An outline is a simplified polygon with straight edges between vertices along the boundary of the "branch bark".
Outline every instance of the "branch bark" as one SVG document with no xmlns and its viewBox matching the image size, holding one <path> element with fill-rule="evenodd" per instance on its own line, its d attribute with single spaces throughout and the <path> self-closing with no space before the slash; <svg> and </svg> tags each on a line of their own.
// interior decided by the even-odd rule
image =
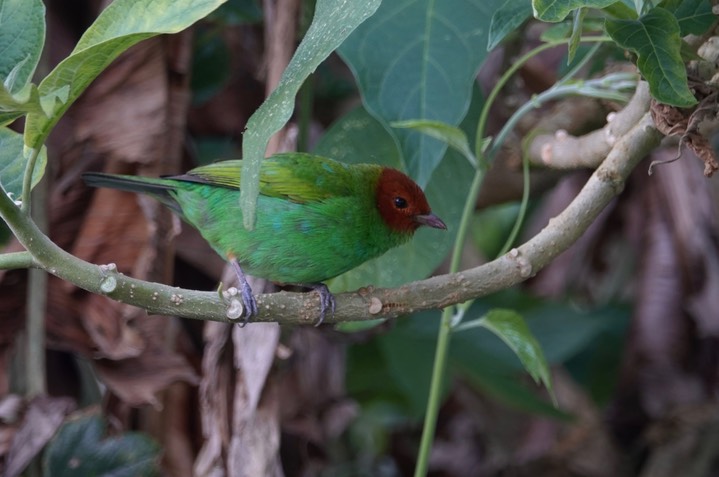
<svg viewBox="0 0 719 477">
<path fill-rule="evenodd" d="M 531 277 L 577 240 L 609 202 L 621 192 L 629 174 L 642 158 L 660 143 L 662 136 L 656 129 L 648 113 L 644 113 L 625 134 L 616 140 L 603 163 L 596 170 L 573 202 L 538 234 L 522 246 L 487 264 L 457 273 L 438 276 L 404 285 L 394 289 L 363 288 L 355 292 L 336 295 L 337 309 L 335 314 L 324 321 L 330 323 L 392 317 L 421 310 L 444 308 L 512 286 Z M 213 292 L 201 292 L 137 280 L 116 272 L 112 266 L 97 266 L 78 259 L 53 244 L 5 194 L 0 194 L 0 214 L 18 239 L 33 256 L 39 267 L 88 291 L 143 308 L 152 314 L 173 315 L 187 318 L 231 322 L 227 315 L 230 304 Z M 319 297 L 315 294 L 281 292 L 258 296 L 260 311 L 257 321 L 275 321 L 285 324 L 310 324 L 315 322 L 319 312 Z M 644 101 L 638 104 L 646 111 L 648 107 L 648 97 L 638 94 Z"/>
</svg>

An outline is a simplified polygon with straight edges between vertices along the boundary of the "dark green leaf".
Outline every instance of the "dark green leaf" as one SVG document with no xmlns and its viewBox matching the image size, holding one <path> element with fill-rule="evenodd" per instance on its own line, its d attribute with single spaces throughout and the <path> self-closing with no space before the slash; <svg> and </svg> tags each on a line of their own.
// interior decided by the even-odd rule
<svg viewBox="0 0 719 477">
<path fill-rule="evenodd" d="M 457 368 L 462 376 L 470 383 L 477 387 L 502 404 L 527 412 L 561 420 L 569 420 L 572 416 L 557 408 L 551 403 L 539 397 L 536 391 L 520 383 L 516 374 L 501 374 L 494 372 L 479 371 L 475 368 L 466 367 L 460 364 Z"/>
<path fill-rule="evenodd" d="M 499 8 L 495 10 L 490 23 L 487 50 L 491 51 L 509 34 L 513 32 L 529 18 L 532 14 L 532 9 L 531 2 L 524 0 L 507 0 Z"/>
<path fill-rule="evenodd" d="M 711 25 L 716 22 L 716 17 L 713 13 L 711 3 L 707 0 L 682 0 L 674 12 L 680 27 L 681 37 L 689 34 L 700 35 L 706 32 Z"/>
<path fill-rule="evenodd" d="M 194 36 L 194 46 L 191 81 L 192 101 L 194 105 L 200 105 L 207 101 L 220 92 L 230 78 L 230 53 L 223 37 L 214 30 L 206 29 L 199 29 Z"/>
<path fill-rule="evenodd" d="M 63 425 L 47 447 L 43 460 L 44 475 L 51 477 L 109 476 L 116 477 L 136 477 L 157 475 L 160 449 L 156 443 L 143 434 L 130 432 L 113 437 L 103 439 L 105 428 L 105 422 L 99 414 L 90 414 L 70 419 Z"/>
<path fill-rule="evenodd" d="M 227 2 L 211 14 L 208 19 L 220 22 L 226 25 L 238 25 L 259 23 L 262 19 L 262 10 L 258 4 L 258 0 L 228 0 Z"/>
<path fill-rule="evenodd" d="M 488 329 L 494 333 L 512 349 L 534 380 L 542 383 L 552 392 L 551 378 L 547 362 L 540 345 L 530 331 L 521 315 L 512 310 L 502 309 L 493 309 L 477 321 L 477 325 Z"/>
<path fill-rule="evenodd" d="M 477 69 L 487 56 L 486 44 L 492 13 L 502 2 L 498 0 L 393 0 L 384 2 L 375 15 L 357 29 L 338 51 L 353 71 L 362 91 L 363 103 L 370 113 L 385 124 L 406 119 L 434 120 L 457 126 L 467 112 Z M 418 132 L 406 130 L 393 130 L 401 151 L 404 168 L 422 186 L 427 185 L 446 150 L 446 144 Z"/>
<path fill-rule="evenodd" d="M 654 8 L 636 20 L 606 20 L 606 30 L 619 45 L 637 54 L 638 58 L 637 65 L 644 78 L 648 81 L 651 93 L 654 98 L 663 103 L 681 107 L 688 107 L 697 103 L 688 87 L 687 74 L 680 55 L 681 46 L 680 29 L 676 18 L 664 8 Z"/>
</svg>

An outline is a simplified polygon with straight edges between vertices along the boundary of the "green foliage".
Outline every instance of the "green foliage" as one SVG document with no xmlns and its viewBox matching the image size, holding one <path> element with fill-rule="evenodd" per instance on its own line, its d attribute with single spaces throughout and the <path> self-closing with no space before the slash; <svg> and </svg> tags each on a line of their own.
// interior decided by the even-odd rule
<svg viewBox="0 0 719 477">
<path fill-rule="evenodd" d="M 666 0 L 656 7 L 649 3 L 638 2 L 634 11 L 626 3 L 609 0 L 532 0 L 533 13 L 537 19 L 548 22 L 562 22 L 573 13 L 572 26 L 562 31 L 570 31 L 568 62 L 571 62 L 580 43 L 580 37 L 586 21 L 588 9 L 603 10 L 604 14 L 615 18 L 606 18 L 605 30 L 620 47 L 630 50 L 638 56 L 637 66 L 645 80 L 649 83 L 651 93 L 659 102 L 686 108 L 697 103 L 689 89 L 686 72 L 681 55 L 682 43 L 681 36 L 689 34 L 701 35 L 716 21 L 709 0 Z M 529 17 L 528 2 L 521 0 L 508 0 L 493 14 L 490 32 L 490 48 L 496 45 Z M 550 41 L 548 36 L 545 41 Z"/>
<path fill-rule="evenodd" d="M 305 80 L 329 54 L 333 52 L 357 26 L 373 14 L 379 5 L 380 0 L 369 0 L 361 2 L 336 2 L 332 0 L 318 0 L 315 7 L 315 14 L 311 25 L 282 76 L 277 87 L 249 119 L 243 141 L 243 169 L 241 187 L 241 203 L 245 227 L 251 229 L 255 221 L 255 210 L 259 187 L 259 169 L 270 137 L 282 128 L 289 119 L 294 109 L 295 97 Z"/>
<path fill-rule="evenodd" d="M 3 53 L 0 63 L 0 78 L 3 84 L 0 88 L 0 125 L 5 125 L 29 111 L 40 111 L 40 103 L 36 88 L 30 82 L 39 60 L 45 36 L 45 7 L 41 0 L 0 0 L 0 12 L 2 12 L 2 28 L 0 28 L 0 49 Z"/>
<path fill-rule="evenodd" d="M 681 107 L 689 107 L 697 102 L 688 87 L 687 76 L 681 57 L 681 47 L 680 28 L 677 18 L 667 10 L 662 8 L 655 8 L 635 20 L 607 20 L 606 30 L 619 45 L 637 54 L 638 58 L 637 66 L 649 84 L 652 95 L 661 102 Z"/>
<path fill-rule="evenodd" d="M 490 51 L 500 44 L 505 38 L 509 34 L 516 31 L 532 14 L 532 7 L 531 2 L 524 0 L 506 0 L 503 5 L 495 10 L 490 23 L 488 43 L 487 50 Z"/>
<path fill-rule="evenodd" d="M 551 393 L 553 392 L 548 366 L 540 345 L 530 331 L 521 315 L 515 311 L 507 309 L 492 309 L 479 319 L 466 322 L 456 328 L 457 331 L 479 327 L 483 327 L 491 331 L 505 343 L 516 355 L 524 367 L 536 382 L 544 384 Z"/>
<path fill-rule="evenodd" d="M 43 458 L 43 474 L 49 477 L 69 477 L 92 476 L 133 477 L 158 475 L 158 468 L 160 453 L 159 446 L 145 434 L 130 432 L 112 437 L 103 438 L 106 428 L 105 420 L 98 414 L 82 415 L 65 423 L 48 445 Z"/>
<path fill-rule="evenodd" d="M 357 29 L 339 49 L 339 53 L 352 70 L 361 89 L 364 105 L 371 114 L 384 124 L 404 120 L 427 120 L 440 121 L 452 126 L 458 126 L 467 111 L 472 97 L 472 87 L 477 70 L 486 57 L 487 34 L 493 10 L 500 4 L 500 0 L 462 0 L 437 2 L 426 0 L 395 0 L 384 2 L 375 15 Z M 415 131 L 398 129 L 389 131 L 400 146 L 401 160 L 406 171 L 422 186 L 426 186 L 444 156 L 446 144 Z"/>
<path fill-rule="evenodd" d="M 19 199 L 22 193 L 23 177 L 27 160 L 23 153 L 23 139 L 21 135 L 5 127 L 0 127 L 0 183 L 5 192 L 13 195 L 13 199 Z M 33 188 L 43 176 L 47 159 L 46 148 L 43 146 L 41 150 L 39 160 L 33 174 L 32 184 Z"/>
</svg>

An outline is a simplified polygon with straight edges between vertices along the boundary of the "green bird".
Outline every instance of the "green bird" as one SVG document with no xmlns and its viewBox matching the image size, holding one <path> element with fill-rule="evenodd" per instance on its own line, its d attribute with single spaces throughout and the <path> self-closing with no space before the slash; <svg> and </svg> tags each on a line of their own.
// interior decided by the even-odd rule
<svg viewBox="0 0 719 477">
<path fill-rule="evenodd" d="M 398 170 L 374 164 L 347 164 L 319 156 L 301 153 L 282 153 L 263 160 L 260 172 L 260 190 L 256 211 L 256 222 L 253 230 L 245 229 L 239 203 L 242 160 L 229 160 L 198 167 L 182 175 L 154 178 L 86 172 L 82 177 L 88 185 L 148 194 L 170 208 L 185 221 L 196 228 L 217 253 L 230 262 L 238 277 L 247 321 L 259 312 L 244 272 L 280 284 L 292 284 L 314 289 L 320 294 L 321 310 L 317 324 L 321 323 L 328 309 L 334 312 L 334 298 L 322 282 L 339 275 L 409 240 L 420 225 L 446 230 L 444 222 L 432 213 L 422 189 L 406 175 Z"/>
</svg>

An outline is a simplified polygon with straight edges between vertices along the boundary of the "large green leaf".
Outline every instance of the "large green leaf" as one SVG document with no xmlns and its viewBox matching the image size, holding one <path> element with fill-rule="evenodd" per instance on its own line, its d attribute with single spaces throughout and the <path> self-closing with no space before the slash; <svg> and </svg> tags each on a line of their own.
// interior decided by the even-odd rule
<svg viewBox="0 0 719 477">
<path fill-rule="evenodd" d="M 330 281 L 330 288 L 334 291 L 352 290 L 368 285 L 390 287 L 426 277 L 440 264 L 448 252 L 454 239 L 463 205 L 473 174 L 473 168 L 459 154 L 451 153 L 435 172 L 425 192 L 433 211 L 444 220 L 448 227 L 447 231 L 426 228 L 420 228 L 411 241 Z M 360 107 L 347 115 L 329 129 L 313 152 L 350 163 L 371 162 L 402 169 L 395 142 L 382 125 Z"/>
<path fill-rule="evenodd" d="M 385 124 L 402 120 L 436 120 L 452 125 L 458 125 L 466 113 L 470 103 L 472 87 L 477 70 L 486 57 L 487 34 L 493 11 L 501 4 L 501 0 L 393 0 L 384 2 L 375 15 L 357 29 L 338 50 L 352 70 L 361 88 L 364 104 L 370 113 Z M 428 184 L 447 147 L 445 143 L 416 131 L 402 129 L 391 131 L 398 141 L 406 171 L 423 187 Z"/>
<path fill-rule="evenodd" d="M 617 2 L 617 0 L 532 0 L 532 6 L 535 18 L 547 22 L 559 22 L 563 20 L 573 11 L 584 7 L 602 9 Z"/>
<path fill-rule="evenodd" d="M 175 33 L 185 29 L 217 8 L 227 0 L 114 0 L 100 15 L 85 33 L 69 56 L 59 64 L 39 85 L 40 100 L 51 105 L 44 108 L 46 114 L 34 112 L 28 115 L 25 133 L 25 144 L 31 148 L 39 147 L 51 129 L 67 109 L 97 76 L 101 72 L 121 53 L 142 40 L 164 33 Z"/>
<path fill-rule="evenodd" d="M 638 57 L 637 65 L 640 71 L 649 84 L 652 96 L 660 102 L 681 107 L 690 107 L 697 102 L 689 89 L 686 71 L 681 58 L 681 45 L 680 28 L 676 17 L 666 9 L 657 7 L 635 20 L 607 20 L 605 25 L 608 33 L 620 46 L 634 52 Z"/>
<path fill-rule="evenodd" d="M 92 414 L 69 420 L 63 425 L 46 449 L 43 460 L 43 474 L 49 477 L 105 476 L 120 477 L 157 476 L 160 451 L 159 446 L 147 436 L 139 433 L 130 432 L 103 439 L 106 425 L 103 418 L 98 414 Z"/>
<path fill-rule="evenodd" d="M 532 6 L 530 1 L 526 0 L 506 0 L 502 6 L 495 10 L 490 23 L 489 35 L 487 49 L 489 52 L 493 49 L 509 34 L 513 32 L 532 15 Z"/>
<path fill-rule="evenodd" d="M 0 0 L 0 77 L 0 125 L 6 124 L 29 111 L 39 111 L 39 97 L 29 83 L 37 66 L 43 46 L 45 35 L 45 7 L 41 0 Z"/>
<path fill-rule="evenodd" d="M 381 0 L 368 0 L 351 2 L 330 0 L 318 0 L 315 6 L 315 14 L 311 25 L 283 74 L 277 87 L 249 119 L 243 141 L 243 166 L 241 180 L 241 202 L 245 227 L 252 228 L 254 223 L 256 202 L 259 191 L 259 170 L 270 138 L 285 125 L 294 110 L 295 96 L 305 80 L 345 39 L 356 28 L 377 10 Z"/>
<path fill-rule="evenodd" d="M 26 163 L 26 159 L 24 156 L 22 135 L 5 127 L 0 127 L 0 184 L 6 193 L 12 194 L 13 198 L 18 199 L 21 197 L 23 180 Z M 33 175 L 32 186 L 33 188 L 43 176 L 47 160 L 46 149 L 47 148 L 43 147 L 37 160 Z"/>
</svg>

